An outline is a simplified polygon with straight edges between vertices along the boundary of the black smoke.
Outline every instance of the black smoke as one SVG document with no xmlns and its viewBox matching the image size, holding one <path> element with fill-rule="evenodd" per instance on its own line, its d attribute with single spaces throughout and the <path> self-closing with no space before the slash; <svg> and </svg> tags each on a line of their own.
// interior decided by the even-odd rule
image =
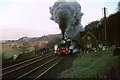
<svg viewBox="0 0 120 80">
<path fill-rule="evenodd" d="M 83 31 L 83 28 L 81 24 L 81 18 L 83 14 L 82 12 L 81 14 L 81 7 L 79 3 L 75 1 L 67 1 L 63 0 L 63 1 L 60 2 L 60 1 L 55 2 L 53 6 L 51 8 L 50 6 L 51 20 L 54 20 L 57 24 L 58 22 L 59 27 L 61 30 L 61 32 L 63 36 L 63 38 L 66 37 L 74 40 L 78 40 L 80 37 L 80 32 Z"/>
</svg>

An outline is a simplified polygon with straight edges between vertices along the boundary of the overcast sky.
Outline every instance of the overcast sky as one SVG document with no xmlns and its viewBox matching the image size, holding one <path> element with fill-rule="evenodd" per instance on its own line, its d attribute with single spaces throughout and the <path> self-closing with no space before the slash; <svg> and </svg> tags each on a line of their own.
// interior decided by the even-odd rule
<svg viewBox="0 0 120 80">
<path fill-rule="evenodd" d="M 2 34 L 2 38 L 1 36 L 0 40 L 10 39 L 17 39 L 24 36 L 33 37 L 39 37 L 43 35 L 60 33 L 60 30 L 58 26 L 54 21 L 50 20 L 50 16 L 51 16 L 49 12 L 49 7 L 51 7 L 54 3 L 54 2 L 58 0 L 0 0 L 0 31 Z M 77 0 L 77 1 L 81 6 L 81 12 L 84 13 L 84 14 L 82 18 L 82 25 L 84 26 L 91 22 L 91 21 L 98 20 L 103 17 L 102 14 L 102 8 L 105 7 L 107 8 L 108 14 L 109 15 L 117 11 L 117 5 L 119 0 Z"/>
</svg>

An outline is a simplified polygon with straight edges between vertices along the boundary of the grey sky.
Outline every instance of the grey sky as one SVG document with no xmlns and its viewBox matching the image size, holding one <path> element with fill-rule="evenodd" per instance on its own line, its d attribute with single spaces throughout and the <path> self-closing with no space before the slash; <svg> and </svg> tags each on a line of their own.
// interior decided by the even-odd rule
<svg viewBox="0 0 120 80">
<path fill-rule="evenodd" d="M 60 33 L 60 31 L 58 25 L 53 21 L 49 19 L 51 15 L 50 15 L 49 11 L 49 7 L 53 5 L 56 0 L 43 0 L 45 1 L 37 0 L 0 0 L 0 26 L 2 30 L 1 29 L 2 35 L 2 37 L 0 39 L 17 39 L 23 36 L 33 37 L 37 37 L 41 36 L 45 34 L 53 34 Z M 91 0 L 91 2 L 88 0 L 77 0 L 78 3 L 80 3 L 82 10 L 80 11 L 84 13 L 84 14 L 82 18 L 82 25 L 84 26 L 90 22 L 95 20 L 99 20 L 102 16 L 102 9 L 103 7 L 107 7 L 108 11 L 108 15 L 114 13 L 117 9 L 117 4 L 119 0 L 105 0 L 107 1 L 101 0 Z"/>
</svg>

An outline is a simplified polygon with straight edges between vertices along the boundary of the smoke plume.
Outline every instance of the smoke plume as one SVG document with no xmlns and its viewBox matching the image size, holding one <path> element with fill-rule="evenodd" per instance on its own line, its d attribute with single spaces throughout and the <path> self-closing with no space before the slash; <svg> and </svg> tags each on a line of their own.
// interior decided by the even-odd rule
<svg viewBox="0 0 120 80">
<path fill-rule="evenodd" d="M 60 1 L 55 2 L 53 6 L 49 8 L 51 9 L 50 10 L 51 18 L 49 19 L 56 21 L 54 22 L 58 23 L 59 27 L 61 30 L 61 31 L 64 39 L 64 36 L 68 38 L 70 38 L 74 40 L 78 40 L 80 37 L 80 31 L 84 30 L 83 29 L 82 25 L 81 24 L 81 18 L 83 14 L 82 12 L 81 14 L 81 7 L 79 3 L 75 1 L 69 1 L 61 0 L 63 1 L 58 0 Z"/>
</svg>

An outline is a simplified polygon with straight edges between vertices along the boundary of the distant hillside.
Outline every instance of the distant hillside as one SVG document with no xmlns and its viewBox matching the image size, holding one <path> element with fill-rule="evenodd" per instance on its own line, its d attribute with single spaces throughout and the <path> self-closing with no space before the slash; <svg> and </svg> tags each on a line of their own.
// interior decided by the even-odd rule
<svg viewBox="0 0 120 80">
<path fill-rule="evenodd" d="M 22 42 L 29 42 L 42 41 L 48 41 L 48 42 L 53 40 L 57 38 L 61 38 L 63 36 L 60 34 L 51 35 L 53 34 L 49 35 L 48 35 L 40 37 L 35 37 L 31 38 L 27 37 L 23 37 L 17 40 L 17 41 Z"/>
<path fill-rule="evenodd" d="M 51 46 L 52 48 L 53 45 L 61 40 L 62 36 L 61 34 L 53 34 L 55 35 L 51 34 L 49 35 L 48 35 L 40 37 L 31 37 L 33 38 L 29 37 L 22 37 L 17 40 L 7 40 L 2 43 L 5 44 L 13 44 L 11 43 L 15 44 L 18 43 L 22 43 L 26 42 L 29 43 L 34 42 L 47 41 L 48 42 L 48 46 Z"/>
<path fill-rule="evenodd" d="M 31 38 L 29 37 L 23 37 L 17 40 L 6 40 L 2 41 L 2 59 L 4 60 L 8 59 L 17 54 L 21 54 L 21 51 L 23 53 L 32 52 L 33 51 L 41 48 L 41 49 L 45 47 L 51 50 L 52 50 L 54 45 L 57 43 L 59 43 L 60 39 L 61 41 L 62 35 L 60 34 L 53 34 L 55 35 L 50 35 L 39 37 L 35 37 Z"/>
</svg>

